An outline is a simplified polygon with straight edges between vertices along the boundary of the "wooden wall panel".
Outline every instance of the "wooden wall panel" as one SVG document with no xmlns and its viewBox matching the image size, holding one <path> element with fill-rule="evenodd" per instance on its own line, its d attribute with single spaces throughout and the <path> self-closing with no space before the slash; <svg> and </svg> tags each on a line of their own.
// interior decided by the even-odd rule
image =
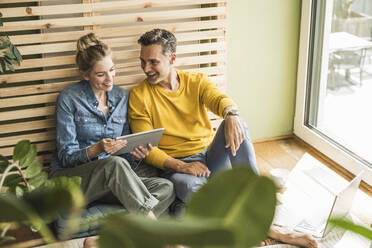
<svg viewBox="0 0 372 248">
<path fill-rule="evenodd" d="M 226 45 L 225 41 L 226 25 L 226 0 L 158 0 L 154 1 L 136 0 L 117 1 L 109 0 L 77 0 L 73 4 L 62 1 L 50 0 L 3 0 L 1 4 L 9 4 L 0 10 L 4 19 L 0 32 L 6 32 L 22 54 L 24 60 L 21 65 L 15 65 L 16 71 L 0 75 L 0 154 L 10 156 L 16 142 L 22 139 L 29 139 L 36 144 L 39 152 L 38 159 L 47 163 L 55 146 L 55 132 L 54 105 L 59 92 L 67 86 L 76 83 L 79 79 L 79 74 L 74 64 L 74 57 L 76 41 L 81 36 L 90 32 L 94 32 L 109 45 L 113 48 L 117 72 L 115 84 L 130 90 L 144 78 L 138 58 L 139 48 L 137 41 L 140 35 L 154 28 L 164 28 L 174 32 L 178 40 L 176 68 L 207 73 L 221 90 L 226 90 Z M 210 114 L 213 126 L 217 127 L 221 121 L 217 116 Z M 26 7 L 16 7 L 18 3 L 23 3 Z"/>
</svg>

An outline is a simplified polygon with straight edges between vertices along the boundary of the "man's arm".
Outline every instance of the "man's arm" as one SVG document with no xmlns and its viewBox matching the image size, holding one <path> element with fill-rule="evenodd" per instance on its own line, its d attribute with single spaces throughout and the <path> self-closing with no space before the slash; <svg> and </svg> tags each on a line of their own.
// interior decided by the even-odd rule
<svg viewBox="0 0 372 248">
<path fill-rule="evenodd" d="M 225 145 L 226 148 L 230 147 L 232 155 L 235 156 L 236 152 L 239 148 L 245 137 L 244 129 L 243 128 L 240 122 L 239 113 L 236 107 L 234 106 L 229 106 L 224 109 L 223 114 L 225 122 L 224 131 L 226 144 Z"/>
<path fill-rule="evenodd" d="M 210 110 L 216 114 L 224 118 L 225 122 L 224 131 L 226 141 L 225 146 L 226 148 L 230 147 L 233 156 L 235 156 L 236 152 L 239 148 L 245 137 L 244 130 L 240 122 L 239 115 L 236 104 L 225 94 L 224 94 L 213 84 L 209 78 L 203 76 L 201 83 L 201 96 L 202 101 L 207 107 Z"/>
</svg>

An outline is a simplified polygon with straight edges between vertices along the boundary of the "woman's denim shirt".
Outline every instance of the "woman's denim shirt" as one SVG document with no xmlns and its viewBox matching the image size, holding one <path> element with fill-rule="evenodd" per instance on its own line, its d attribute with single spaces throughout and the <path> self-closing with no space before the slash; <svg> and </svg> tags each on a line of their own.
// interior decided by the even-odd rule
<svg viewBox="0 0 372 248">
<path fill-rule="evenodd" d="M 88 81 L 84 80 L 76 84 L 65 88 L 58 96 L 56 105 L 57 135 L 57 152 L 53 157 L 51 164 L 51 169 L 66 168 L 71 168 L 91 161 L 88 157 L 87 152 L 87 148 L 105 138 L 114 138 L 131 133 L 127 119 L 127 111 L 129 95 L 127 91 L 117 86 L 113 86 L 113 89 L 107 93 L 107 103 L 110 110 L 107 115 L 98 109 L 98 102 Z M 106 153 L 101 153 L 96 159 L 101 159 L 110 155 Z M 133 158 L 129 153 L 125 157 L 132 162 Z"/>
</svg>

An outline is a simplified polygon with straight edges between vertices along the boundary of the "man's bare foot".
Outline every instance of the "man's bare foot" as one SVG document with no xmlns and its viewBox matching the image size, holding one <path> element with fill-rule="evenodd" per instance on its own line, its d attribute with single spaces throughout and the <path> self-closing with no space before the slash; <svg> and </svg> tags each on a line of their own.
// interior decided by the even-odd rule
<svg viewBox="0 0 372 248">
<path fill-rule="evenodd" d="M 311 237 L 309 235 L 293 231 L 291 231 L 287 229 L 278 227 L 274 229 L 273 227 L 272 227 L 269 233 L 269 237 L 280 241 L 284 243 L 296 245 L 309 248 L 317 248 L 318 246 L 316 240 L 315 240 Z"/>
<path fill-rule="evenodd" d="M 98 237 L 96 236 L 92 236 L 94 237 L 89 237 L 84 240 L 84 248 L 98 248 L 98 245 L 96 241 Z"/>
<path fill-rule="evenodd" d="M 273 239 L 269 238 L 260 243 L 260 247 L 265 246 L 274 245 L 279 243 L 280 242 Z"/>
</svg>

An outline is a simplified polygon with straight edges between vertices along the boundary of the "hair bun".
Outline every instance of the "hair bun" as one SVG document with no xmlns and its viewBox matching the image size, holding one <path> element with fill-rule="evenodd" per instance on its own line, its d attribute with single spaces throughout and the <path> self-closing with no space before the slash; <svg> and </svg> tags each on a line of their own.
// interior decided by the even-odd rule
<svg viewBox="0 0 372 248">
<path fill-rule="evenodd" d="M 81 72 L 86 72 L 92 69 L 95 63 L 103 58 L 107 56 L 111 56 L 111 50 L 105 43 L 98 39 L 94 33 L 90 33 L 85 35 L 78 39 L 77 44 L 77 48 L 75 60 L 78 67 Z"/>
<path fill-rule="evenodd" d="M 102 45 L 102 42 L 98 39 L 94 33 L 89 33 L 89 34 L 82 36 L 77 42 L 77 51 L 80 52 L 81 52 L 87 49 L 92 46 Z"/>
</svg>

